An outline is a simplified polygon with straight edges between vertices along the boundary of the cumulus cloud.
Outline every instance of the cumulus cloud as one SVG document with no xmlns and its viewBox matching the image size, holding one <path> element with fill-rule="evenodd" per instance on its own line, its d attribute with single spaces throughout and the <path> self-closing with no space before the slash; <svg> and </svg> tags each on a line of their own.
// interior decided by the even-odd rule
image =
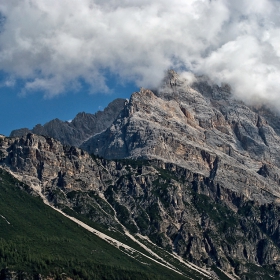
<svg viewBox="0 0 280 280">
<path fill-rule="evenodd" d="M 230 84 L 237 96 L 249 100 L 256 97 L 277 101 L 280 87 L 280 5 L 280 0 L 187 0 L 176 0 L 172 1 L 162 0 L 149 1 L 145 0 L 110 0 L 106 1 L 96 0 L 59 0 L 2 0 L 0 4 L 1 21 L 0 42 L 0 69 L 14 77 L 25 81 L 24 92 L 42 90 L 49 97 L 65 92 L 69 87 L 79 90 L 81 82 L 89 84 L 93 91 L 108 91 L 107 73 L 115 74 L 121 83 L 134 81 L 138 86 L 155 87 L 162 78 L 165 71 L 170 68 L 189 73 L 188 77 L 195 75 L 208 75 L 214 82 Z"/>
</svg>

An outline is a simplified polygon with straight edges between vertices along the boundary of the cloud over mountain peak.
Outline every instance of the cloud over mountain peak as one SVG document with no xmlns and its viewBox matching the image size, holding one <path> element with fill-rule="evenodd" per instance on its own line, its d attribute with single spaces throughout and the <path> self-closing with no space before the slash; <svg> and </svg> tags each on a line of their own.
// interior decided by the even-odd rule
<svg viewBox="0 0 280 280">
<path fill-rule="evenodd" d="M 188 1 L 176 0 L 172 2 L 163 0 L 149 1 L 108 1 L 90 0 L 70 1 L 16 0 L 12 1 L 4 0 L 0 5 L 2 20 L 0 39 L 0 60 L 1 70 L 13 77 L 24 81 L 24 91 L 43 90 L 48 97 L 62 93 L 69 87 L 79 89 L 82 81 L 91 86 L 92 90 L 109 91 L 106 79 L 108 73 L 116 75 L 122 83 L 134 81 L 140 86 L 153 87 L 157 85 L 168 68 L 209 76 L 213 81 L 229 83 L 237 95 L 248 100 L 255 98 L 277 101 L 280 85 L 279 75 L 280 71 L 280 22 L 279 18 L 280 2 L 276 0 L 240 1 L 218 0 L 192 0 Z"/>
</svg>

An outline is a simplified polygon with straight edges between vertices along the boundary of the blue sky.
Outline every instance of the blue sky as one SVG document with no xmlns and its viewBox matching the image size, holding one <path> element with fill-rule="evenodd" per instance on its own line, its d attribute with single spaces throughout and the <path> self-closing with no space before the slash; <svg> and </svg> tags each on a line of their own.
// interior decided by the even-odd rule
<svg viewBox="0 0 280 280">
<path fill-rule="evenodd" d="M 112 88 L 111 93 L 89 93 L 89 88 L 85 85 L 78 92 L 76 91 L 70 90 L 51 98 L 44 97 L 44 93 L 39 91 L 33 92 L 24 96 L 20 95 L 21 90 L 21 86 L 7 87 L 0 88 L 1 104 L 0 117 L 1 121 L 0 126 L 0 133 L 8 136 L 12 130 L 26 127 L 31 129 L 38 123 L 43 124 L 55 118 L 58 118 L 64 121 L 68 121 L 74 118 L 77 113 L 81 112 L 94 113 L 105 108 L 111 101 L 117 98 L 130 98 L 132 93 L 139 90 L 137 86 L 130 83 L 123 86 L 117 84 L 114 80 L 109 84 Z M 2 74 L 2 79 L 6 76 Z"/>
<path fill-rule="evenodd" d="M 65 120 L 72 119 L 80 110 L 93 113 L 117 97 L 129 98 L 132 92 L 141 88 L 155 88 L 159 86 L 166 70 L 174 69 L 192 81 L 196 75 L 206 75 L 216 84 L 228 83 L 231 87 L 234 95 L 248 103 L 267 102 L 273 105 L 280 113 L 280 31 L 280 0 L 216 0 L 156 0 L 152 1 L 144 0 L 81 0 L 77 1 L 61 0 L 0 0 L 0 76 L 1 120 L 0 133 L 9 134 L 11 130 L 24 127 L 31 128 L 38 123 L 42 124 L 54 118 Z"/>
</svg>

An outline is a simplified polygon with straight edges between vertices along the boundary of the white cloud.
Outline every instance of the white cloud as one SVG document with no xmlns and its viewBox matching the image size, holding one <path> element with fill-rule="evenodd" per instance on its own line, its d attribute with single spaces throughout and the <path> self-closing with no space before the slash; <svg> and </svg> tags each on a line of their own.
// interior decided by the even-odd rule
<svg viewBox="0 0 280 280">
<path fill-rule="evenodd" d="M 172 1 L 162 0 L 149 1 L 145 0 L 110 0 L 106 1 L 96 0 L 59 0 L 1 0 L 0 11 L 5 19 L 0 36 L 0 69 L 18 78 L 26 79 L 24 91 L 44 90 L 49 97 L 62 93 L 70 86 L 79 90 L 79 81 L 83 80 L 90 85 L 93 91 L 97 90 L 108 91 L 106 80 L 106 73 L 110 72 L 119 76 L 121 82 L 134 81 L 140 86 L 153 87 L 159 83 L 166 69 L 171 68 L 186 70 L 194 74 L 205 74 L 218 83 L 229 83 L 239 97 L 249 100 L 256 96 L 269 99 L 280 104 L 278 100 L 280 88 L 280 0 L 187 0 L 176 0 Z"/>
</svg>

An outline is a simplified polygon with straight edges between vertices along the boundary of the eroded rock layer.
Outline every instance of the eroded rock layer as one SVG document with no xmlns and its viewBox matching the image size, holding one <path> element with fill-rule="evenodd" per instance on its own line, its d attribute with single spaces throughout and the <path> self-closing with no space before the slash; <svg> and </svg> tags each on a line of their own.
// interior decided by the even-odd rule
<svg viewBox="0 0 280 280">
<path fill-rule="evenodd" d="M 192 262 L 200 266 L 217 266 L 226 271 L 240 276 L 246 279 L 263 279 L 261 278 L 251 278 L 257 275 L 264 275 L 268 273 L 274 277 L 278 275 L 280 260 L 279 246 L 280 242 L 279 228 L 280 210 L 277 201 L 272 200 L 276 198 L 269 192 L 260 190 L 256 200 L 237 189 L 232 189 L 223 184 L 218 183 L 211 174 L 205 175 L 193 172 L 187 168 L 159 160 L 108 160 L 92 157 L 86 152 L 77 148 L 64 145 L 52 138 L 29 134 L 25 137 L 19 138 L 1 138 L 1 167 L 9 170 L 23 182 L 40 190 L 51 203 L 66 211 L 74 211 L 109 229 L 122 230 L 120 223 L 132 233 L 147 236 L 155 243 L 169 251 L 173 251 Z M 241 180 L 242 174 L 239 174 L 240 182 L 245 187 L 247 183 Z M 264 177 L 257 173 L 257 177 Z"/>
<path fill-rule="evenodd" d="M 213 182 L 230 190 L 242 193 L 249 199 L 256 200 L 262 203 L 277 201 L 279 197 L 280 159 L 280 138 L 274 129 L 280 121 L 279 116 L 275 115 L 272 125 L 261 115 L 270 115 L 262 109 L 259 114 L 243 103 L 233 98 L 228 87 L 209 86 L 207 79 L 201 79 L 191 86 L 173 71 L 170 71 L 164 82 L 163 86 L 156 91 L 142 89 L 138 92 L 133 94 L 129 102 L 122 112 L 112 125 L 104 132 L 91 138 L 81 146 L 85 150 L 108 159 L 130 158 L 135 159 L 156 159 L 175 164 L 193 172 L 210 178 Z"/>
<path fill-rule="evenodd" d="M 45 136 L 38 136 L 30 133 L 22 137 L 8 138 L 0 137 L 0 155 L 1 165 L 27 184 L 37 188 L 53 204 L 67 211 L 74 211 L 107 228 L 122 231 L 124 227 L 134 234 L 143 235 L 167 250 L 177 254 L 200 266 L 216 266 L 236 277 L 243 279 L 278 279 L 280 270 L 280 190 L 280 156 L 279 117 L 265 107 L 257 108 L 250 107 L 233 98 L 227 86 L 220 87 L 211 85 L 203 77 L 191 86 L 174 72 L 170 71 L 161 88 L 153 91 L 143 89 L 132 95 L 130 100 L 111 125 L 103 132 L 91 138 L 82 145 L 82 149 L 62 144 L 53 138 Z"/>
</svg>

